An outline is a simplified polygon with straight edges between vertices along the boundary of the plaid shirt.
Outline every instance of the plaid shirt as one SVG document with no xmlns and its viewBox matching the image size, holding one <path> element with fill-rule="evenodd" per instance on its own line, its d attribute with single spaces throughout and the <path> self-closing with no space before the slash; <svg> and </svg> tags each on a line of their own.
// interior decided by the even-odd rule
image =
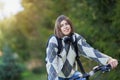
<svg viewBox="0 0 120 80">
<path fill-rule="evenodd" d="M 74 48 L 72 44 L 68 45 L 64 42 L 64 39 L 66 36 L 62 38 L 62 44 L 63 46 L 61 51 L 60 54 L 61 57 L 60 58 L 57 54 L 58 48 L 57 49 L 58 45 L 57 40 L 55 36 L 51 37 L 48 43 L 48 45 L 46 49 L 46 63 L 47 61 L 46 67 L 48 75 L 48 80 L 58 80 L 58 76 L 60 77 L 67 78 L 71 77 L 77 69 L 76 67 L 75 69 L 75 65 L 77 68 L 76 59 L 75 61 L 76 54 Z M 94 60 L 104 65 L 108 63 L 107 62 L 110 57 L 102 53 L 90 46 L 82 36 L 76 33 L 75 32 L 72 36 L 74 41 L 75 41 L 75 35 L 76 37 L 78 42 L 77 43 L 79 55 L 82 55 L 86 57 Z"/>
</svg>

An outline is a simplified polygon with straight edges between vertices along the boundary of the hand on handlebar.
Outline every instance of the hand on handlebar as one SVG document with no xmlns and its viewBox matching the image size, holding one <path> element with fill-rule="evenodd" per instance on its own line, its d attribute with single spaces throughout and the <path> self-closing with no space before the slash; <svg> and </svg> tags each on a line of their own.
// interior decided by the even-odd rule
<svg viewBox="0 0 120 80">
<path fill-rule="evenodd" d="M 115 59 L 111 58 L 110 60 L 109 58 L 108 64 L 110 64 L 112 69 L 116 67 L 117 67 L 118 63 L 117 59 Z"/>
</svg>

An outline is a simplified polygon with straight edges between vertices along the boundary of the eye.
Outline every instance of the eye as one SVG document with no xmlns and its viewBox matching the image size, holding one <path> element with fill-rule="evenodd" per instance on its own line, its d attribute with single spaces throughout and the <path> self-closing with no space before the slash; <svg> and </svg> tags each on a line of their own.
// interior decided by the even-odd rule
<svg viewBox="0 0 120 80">
<path fill-rule="evenodd" d="M 69 25 L 66 21 L 65 25 Z"/>
<path fill-rule="evenodd" d="M 65 25 L 63 24 L 59 25 L 62 27 Z"/>
<path fill-rule="evenodd" d="M 64 21 L 61 21 L 60 26 L 63 27 L 67 25 L 69 25 L 67 21 L 66 20 L 62 20 Z"/>
</svg>

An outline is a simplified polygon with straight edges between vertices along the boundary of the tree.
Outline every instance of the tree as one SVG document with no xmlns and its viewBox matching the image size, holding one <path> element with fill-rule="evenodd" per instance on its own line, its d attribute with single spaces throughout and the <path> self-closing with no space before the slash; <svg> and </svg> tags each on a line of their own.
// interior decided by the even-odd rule
<svg viewBox="0 0 120 80">
<path fill-rule="evenodd" d="M 0 80 L 21 80 L 22 76 L 21 74 L 22 74 L 24 68 L 23 67 L 20 63 L 18 63 L 15 57 L 16 56 L 13 56 L 11 49 L 7 46 L 5 46 L 3 50 L 3 56 L 1 57 L 0 70 Z"/>
</svg>

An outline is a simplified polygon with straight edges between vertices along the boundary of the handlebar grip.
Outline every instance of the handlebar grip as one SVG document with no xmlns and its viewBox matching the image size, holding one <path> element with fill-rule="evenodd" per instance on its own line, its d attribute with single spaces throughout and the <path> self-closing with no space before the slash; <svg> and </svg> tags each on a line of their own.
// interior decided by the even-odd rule
<svg viewBox="0 0 120 80">
<path fill-rule="evenodd" d="M 87 74 L 87 77 L 88 77 L 92 76 L 97 72 L 99 71 L 104 72 L 109 72 L 111 68 L 111 65 L 109 64 L 105 65 L 103 65 L 97 66 Z M 82 77 L 86 77 L 86 76 L 82 75 Z"/>
<path fill-rule="evenodd" d="M 101 68 L 101 71 L 104 72 L 109 72 L 111 68 L 111 65 L 109 64 Z"/>
<path fill-rule="evenodd" d="M 105 65 L 99 66 L 92 71 L 96 72 L 99 71 L 106 72 L 110 71 L 111 67 L 111 65 L 109 64 Z"/>
</svg>

